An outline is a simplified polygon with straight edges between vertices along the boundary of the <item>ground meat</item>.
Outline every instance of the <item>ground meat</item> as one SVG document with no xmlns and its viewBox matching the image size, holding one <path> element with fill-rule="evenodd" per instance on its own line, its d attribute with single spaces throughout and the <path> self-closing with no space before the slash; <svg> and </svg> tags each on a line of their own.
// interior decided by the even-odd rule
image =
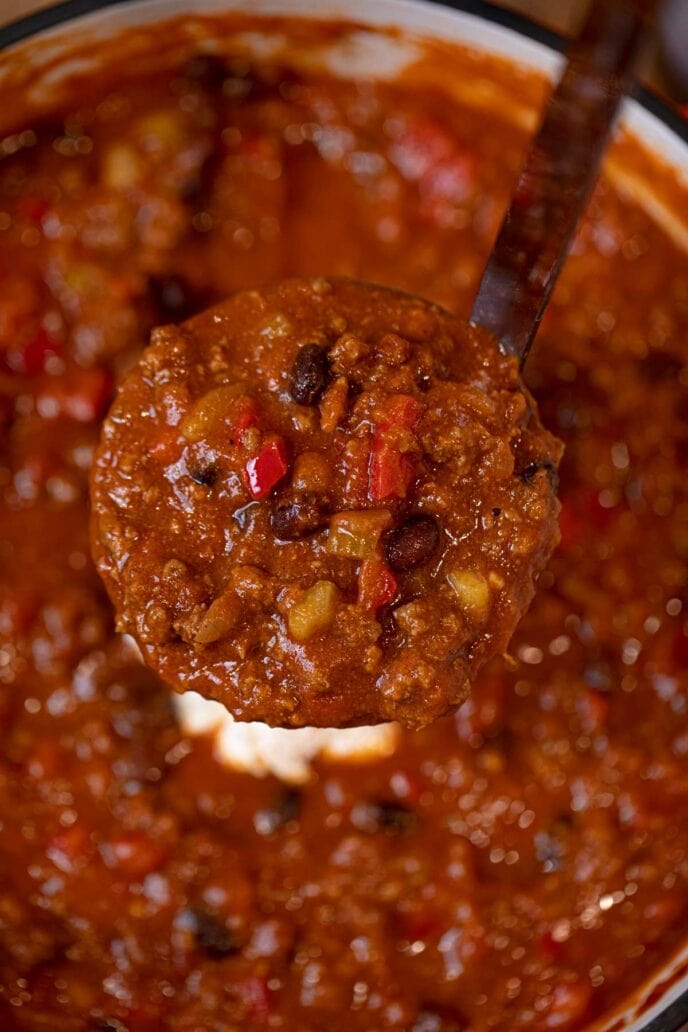
<svg viewBox="0 0 688 1032">
<path fill-rule="evenodd" d="M 225 703 L 235 716 L 280 725 L 345 726 L 393 719 L 420 727 L 463 702 L 474 674 L 491 655 L 504 650 L 558 536 L 554 478 L 561 446 L 542 428 L 513 358 L 504 357 L 489 336 L 413 296 L 342 279 L 288 280 L 276 286 L 240 294 L 186 323 L 156 330 L 151 345 L 122 385 L 103 432 L 92 481 L 95 559 L 117 609 L 119 628 L 135 635 L 149 664 L 177 689 L 194 689 Z M 382 610 L 398 633 L 383 637 Z"/>
</svg>

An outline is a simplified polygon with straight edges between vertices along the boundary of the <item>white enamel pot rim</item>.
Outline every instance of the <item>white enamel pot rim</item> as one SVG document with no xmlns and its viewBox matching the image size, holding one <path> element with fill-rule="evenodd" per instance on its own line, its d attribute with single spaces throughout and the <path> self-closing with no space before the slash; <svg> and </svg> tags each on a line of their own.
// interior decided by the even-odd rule
<svg viewBox="0 0 688 1032">
<path fill-rule="evenodd" d="M 144 24 L 184 14 L 214 14 L 235 9 L 250 10 L 252 14 L 293 14 L 322 19 L 342 17 L 374 27 L 390 25 L 445 39 L 452 39 L 553 75 L 561 64 L 562 38 L 522 17 L 480 0 L 320 0 L 67 0 L 0 28 L 0 51 L 55 32 L 60 34 L 87 27 L 103 37 L 134 24 Z M 631 1006 L 622 1008 L 611 1022 L 607 1019 L 595 1029 L 613 1028 L 618 1032 L 676 1032 L 688 1019 L 688 974 L 672 979 L 672 970 L 678 970 L 675 963 L 662 969 L 641 989 Z M 624 122 L 654 151 L 661 154 L 688 184 L 688 125 L 651 93 L 639 87 L 624 109 Z M 688 962 L 688 941 L 683 952 L 683 963 Z M 650 1006 L 642 1003 L 652 994 L 654 1001 Z"/>
</svg>

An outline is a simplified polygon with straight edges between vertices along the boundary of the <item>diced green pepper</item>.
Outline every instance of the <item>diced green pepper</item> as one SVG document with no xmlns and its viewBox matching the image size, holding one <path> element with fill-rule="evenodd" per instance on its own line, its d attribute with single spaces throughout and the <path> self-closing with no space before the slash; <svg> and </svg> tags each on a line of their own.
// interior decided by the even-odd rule
<svg viewBox="0 0 688 1032">
<path fill-rule="evenodd" d="M 339 556 L 358 559 L 366 558 L 375 552 L 381 535 L 392 523 L 392 516 L 387 509 L 376 510 L 346 511 L 338 513 L 331 518 L 327 547 L 328 553 Z"/>
<path fill-rule="evenodd" d="M 253 400 L 246 395 L 246 388 L 244 384 L 237 383 L 223 385 L 212 389 L 198 399 L 181 422 L 181 431 L 186 440 L 193 442 L 201 441 L 223 424 L 236 425 L 243 429 L 257 422 L 257 409 Z M 246 414 L 250 409 L 250 420 Z"/>
</svg>

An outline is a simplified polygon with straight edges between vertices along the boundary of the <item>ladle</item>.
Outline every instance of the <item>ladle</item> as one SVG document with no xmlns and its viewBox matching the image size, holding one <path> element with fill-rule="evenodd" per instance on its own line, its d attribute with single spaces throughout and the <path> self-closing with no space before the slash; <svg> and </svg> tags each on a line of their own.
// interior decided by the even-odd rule
<svg viewBox="0 0 688 1032">
<path fill-rule="evenodd" d="M 592 6 L 578 38 L 570 47 L 562 76 L 550 96 L 540 126 L 529 147 L 512 198 L 478 288 L 470 320 L 490 331 L 505 352 L 516 355 L 524 363 L 595 182 L 621 101 L 629 86 L 649 6 L 630 0 L 598 0 Z"/>
<path fill-rule="evenodd" d="M 417 728 L 461 704 L 482 664 L 504 651 L 557 539 L 556 469 L 561 447 L 540 424 L 533 401 L 519 375 L 598 173 L 642 35 L 646 7 L 628 0 L 604 0 L 593 5 L 530 147 L 473 305 L 471 325 L 419 298 L 355 280 L 288 281 L 235 296 L 179 327 L 163 328 L 123 384 L 105 427 L 93 474 L 94 550 L 99 569 L 118 610 L 119 626 L 135 635 L 148 662 L 177 690 L 193 690 L 222 702 L 237 718 L 290 727 L 345 727 L 393 720 Z M 180 475 L 196 487 L 176 495 Z"/>
</svg>

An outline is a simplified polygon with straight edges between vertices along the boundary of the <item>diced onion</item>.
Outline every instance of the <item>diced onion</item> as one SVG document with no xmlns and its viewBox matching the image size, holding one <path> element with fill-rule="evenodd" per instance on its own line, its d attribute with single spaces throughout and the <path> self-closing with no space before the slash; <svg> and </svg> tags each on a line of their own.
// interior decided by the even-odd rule
<svg viewBox="0 0 688 1032">
<path fill-rule="evenodd" d="M 468 618 L 477 623 L 481 623 L 485 621 L 488 615 L 491 601 L 491 593 L 489 585 L 485 577 L 479 572 L 466 569 L 454 569 L 447 574 L 447 580 L 455 593 L 462 609 Z"/>
</svg>

